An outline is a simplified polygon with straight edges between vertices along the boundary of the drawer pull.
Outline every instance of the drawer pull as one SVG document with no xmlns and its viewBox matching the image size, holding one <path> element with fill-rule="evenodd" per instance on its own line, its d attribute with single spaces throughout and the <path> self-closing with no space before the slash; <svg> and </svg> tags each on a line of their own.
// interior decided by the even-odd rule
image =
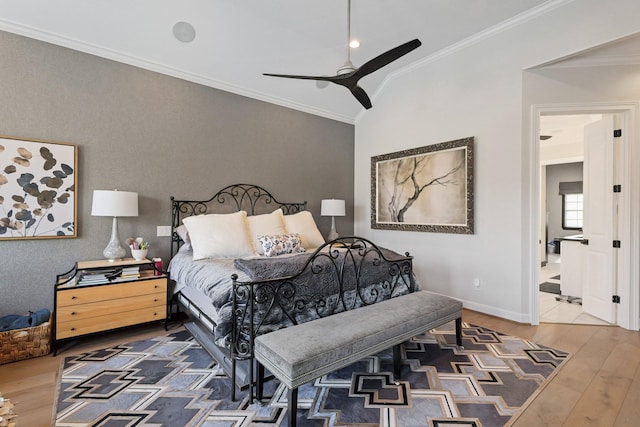
<svg viewBox="0 0 640 427">
<path fill-rule="evenodd" d="M 77 329 L 74 327 L 73 327 L 69 330 L 74 331 Z"/>
<path fill-rule="evenodd" d="M 71 299 L 76 299 L 77 297 L 76 296 L 72 296 Z"/>
<path fill-rule="evenodd" d="M 75 312 L 71 312 L 71 315 L 74 315 L 78 314 L 74 311 Z"/>
<path fill-rule="evenodd" d="M 158 287 L 158 285 L 154 285 L 154 288 L 157 289 Z"/>
<path fill-rule="evenodd" d="M 155 297 L 153 301 L 156 302 L 159 300 L 156 298 Z"/>
</svg>

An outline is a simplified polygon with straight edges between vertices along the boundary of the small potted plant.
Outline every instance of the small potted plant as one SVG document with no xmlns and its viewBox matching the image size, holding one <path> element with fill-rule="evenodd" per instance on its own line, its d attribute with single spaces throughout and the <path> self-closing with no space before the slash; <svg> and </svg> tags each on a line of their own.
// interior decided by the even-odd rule
<svg viewBox="0 0 640 427">
<path fill-rule="evenodd" d="M 126 241 L 127 245 L 130 247 L 132 256 L 134 259 L 139 261 L 146 259 L 148 251 L 149 246 L 149 242 L 145 241 L 142 237 L 137 237 L 136 239 L 129 237 Z"/>
</svg>

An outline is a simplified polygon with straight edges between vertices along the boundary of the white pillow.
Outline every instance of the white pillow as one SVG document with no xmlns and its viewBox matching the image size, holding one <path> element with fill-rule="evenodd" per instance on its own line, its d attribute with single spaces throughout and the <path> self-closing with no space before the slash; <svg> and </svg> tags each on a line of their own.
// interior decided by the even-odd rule
<svg viewBox="0 0 640 427">
<path fill-rule="evenodd" d="M 284 215 L 284 222 L 288 234 L 296 233 L 301 236 L 302 246 L 308 250 L 317 248 L 326 242 L 318 229 L 310 211 L 303 211 L 298 213 L 289 215 Z"/>
<path fill-rule="evenodd" d="M 188 217 L 183 219 L 183 223 L 187 228 L 193 250 L 193 259 L 243 257 L 255 255 L 253 244 L 249 238 L 245 210 L 230 214 L 211 214 Z"/>
<path fill-rule="evenodd" d="M 287 234 L 283 218 L 283 213 L 282 209 L 278 209 L 270 214 L 248 216 L 247 220 L 249 228 L 249 235 L 257 254 L 264 255 L 264 250 L 262 245 L 257 236 L 270 235 L 282 235 Z"/>
</svg>

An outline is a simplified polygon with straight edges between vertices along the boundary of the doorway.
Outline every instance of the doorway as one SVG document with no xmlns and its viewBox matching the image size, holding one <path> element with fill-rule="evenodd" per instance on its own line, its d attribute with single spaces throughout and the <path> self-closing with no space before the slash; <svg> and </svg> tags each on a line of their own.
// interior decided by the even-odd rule
<svg viewBox="0 0 640 427">
<path fill-rule="evenodd" d="M 585 267 L 582 254 L 584 250 L 583 241 L 584 201 L 589 196 L 584 194 L 585 128 L 604 119 L 602 114 L 544 115 L 540 116 L 540 175 L 541 237 L 540 254 L 541 262 L 540 271 L 539 314 L 541 323 L 566 323 L 600 325 L 610 325 L 611 317 L 603 319 L 583 307 L 583 279 L 585 275 Z M 615 165 L 609 164 L 606 169 L 612 172 Z M 607 120 L 612 120 L 612 115 L 605 115 Z"/>
<path fill-rule="evenodd" d="M 616 273 L 613 288 L 616 295 L 611 295 L 613 305 L 616 298 L 619 302 L 612 309 L 616 314 L 613 323 L 628 329 L 638 330 L 638 302 L 639 266 L 631 259 L 636 259 L 640 245 L 640 236 L 632 231 L 636 225 L 640 216 L 640 203 L 635 195 L 640 193 L 640 186 L 635 181 L 637 176 L 633 166 L 636 161 L 638 141 L 636 126 L 639 108 L 637 103 L 618 104 L 540 106 L 532 107 L 531 181 L 531 201 L 533 221 L 531 230 L 532 234 L 531 242 L 537 244 L 531 254 L 531 324 L 538 324 L 540 320 L 540 295 L 539 286 L 542 275 L 541 268 L 543 262 L 550 262 L 546 255 L 548 240 L 544 227 L 546 216 L 545 202 L 540 198 L 540 190 L 546 178 L 542 170 L 541 133 L 541 116 L 614 115 L 620 118 L 620 127 L 625 130 L 617 142 L 619 149 L 616 155 L 616 183 L 627 190 L 619 195 L 617 211 L 619 219 L 616 239 L 625 243 L 616 252 L 614 261 Z"/>
</svg>

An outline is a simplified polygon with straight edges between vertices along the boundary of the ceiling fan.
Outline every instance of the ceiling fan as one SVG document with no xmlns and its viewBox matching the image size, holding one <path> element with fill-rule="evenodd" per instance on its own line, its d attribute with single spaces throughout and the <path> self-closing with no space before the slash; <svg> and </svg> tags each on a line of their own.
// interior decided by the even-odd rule
<svg viewBox="0 0 640 427">
<path fill-rule="evenodd" d="M 350 46 L 351 0 L 348 0 L 347 49 L 347 59 L 343 66 L 338 69 L 336 76 L 311 76 L 280 74 L 262 73 L 267 76 L 286 78 L 312 80 L 330 82 L 346 87 L 354 96 L 366 109 L 370 109 L 372 106 L 370 99 L 364 90 L 358 84 L 359 80 L 407 54 L 420 46 L 421 42 L 417 39 L 412 40 L 383 53 L 365 63 L 358 68 L 353 65 L 350 58 Z"/>
</svg>

